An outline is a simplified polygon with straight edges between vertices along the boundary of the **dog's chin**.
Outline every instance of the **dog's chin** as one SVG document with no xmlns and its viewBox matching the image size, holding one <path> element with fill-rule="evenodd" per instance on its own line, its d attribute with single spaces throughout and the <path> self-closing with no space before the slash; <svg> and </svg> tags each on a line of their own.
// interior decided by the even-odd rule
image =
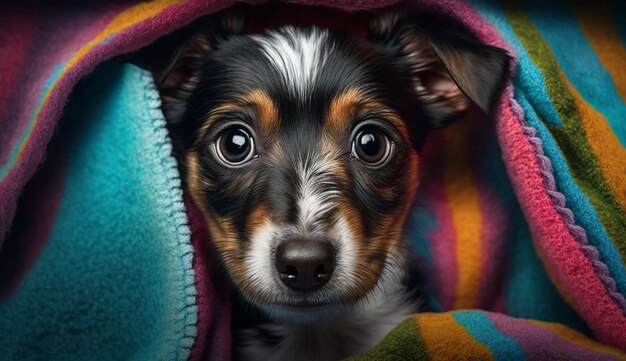
<svg viewBox="0 0 626 361">
<path fill-rule="evenodd" d="M 325 295 L 322 298 L 318 293 L 317 297 L 311 297 L 305 294 L 286 294 L 282 297 L 275 295 L 272 302 L 259 302 L 258 298 L 243 294 L 243 298 L 256 307 L 272 320 L 296 324 L 306 324 L 317 323 L 325 321 L 330 321 L 349 313 L 353 310 L 356 303 L 348 303 L 340 300 L 339 296 Z"/>
<path fill-rule="evenodd" d="M 350 312 L 353 307 L 352 305 L 341 303 L 320 303 L 314 302 L 300 301 L 298 302 L 291 302 L 268 304 L 257 304 L 257 306 L 271 318 L 275 320 L 290 323 L 303 324 L 318 323 L 322 321 L 329 321 L 340 317 Z"/>
</svg>

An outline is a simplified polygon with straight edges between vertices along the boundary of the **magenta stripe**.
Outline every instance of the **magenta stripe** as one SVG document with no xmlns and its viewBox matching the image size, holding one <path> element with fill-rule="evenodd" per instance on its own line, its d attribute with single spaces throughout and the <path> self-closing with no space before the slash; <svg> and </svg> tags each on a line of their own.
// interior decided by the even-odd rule
<svg viewBox="0 0 626 361">
<path fill-rule="evenodd" d="M 522 319 L 517 319 L 499 314 L 491 313 L 486 313 L 495 326 L 500 332 L 509 336 L 516 340 L 522 350 L 528 359 L 535 360 L 579 360 L 583 361 L 600 360 L 621 360 L 610 354 L 600 352 L 569 342 L 551 330 L 531 323 Z"/>
<path fill-rule="evenodd" d="M 456 236 L 452 216 L 452 212 L 449 206 L 447 195 L 443 186 L 444 180 L 444 170 L 442 166 L 444 159 L 444 150 L 445 144 L 443 131 L 431 137 L 432 141 L 426 144 L 422 153 L 422 162 L 420 168 L 420 175 L 421 187 L 426 190 L 427 203 L 431 208 L 437 223 L 437 227 L 429 232 L 428 239 L 430 243 L 432 262 L 432 268 L 429 275 L 430 281 L 429 285 L 439 301 L 443 311 L 451 310 L 454 304 L 456 287 L 458 282 L 458 265 L 456 257 Z"/>
<path fill-rule="evenodd" d="M 509 240 L 507 237 L 507 228 L 509 225 L 508 213 L 495 191 L 488 186 L 483 180 L 475 182 L 478 190 L 480 208 L 483 215 L 483 227 L 481 231 L 481 263 L 480 290 L 477 298 L 475 307 L 480 309 L 495 310 L 495 302 L 497 295 L 501 293 L 505 281 L 504 272 L 506 272 L 507 253 L 507 248 L 505 242 Z"/>
<path fill-rule="evenodd" d="M 28 125 L 31 115 L 40 101 L 45 84 L 55 68 L 69 59 L 80 47 L 98 34 L 117 14 L 129 6 L 116 3 L 114 6 L 87 6 L 71 11 L 52 11 L 37 19 L 36 24 L 31 24 L 27 22 L 15 24 L 13 32 L 21 33 L 34 30 L 28 26 L 37 26 L 34 35 L 28 45 L 25 56 L 29 61 L 22 67 L 15 67 L 10 71 L 17 76 L 15 87 L 10 88 L 9 102 L 10 106 L 0 113 L 0 129 L 4 129 L 0 144 L 0 164 L 5 164 L 11 151 L 16 145 Z M 25 9 L 11 15 L 21 19 L 28 16 Z"/>
<path fill-rule="evenodd" d="M 9 118 L 7 115 L 15 102 L 10 100 L 11 97 L 15 98 L 15 89 L 17 85 L 18 75 L 23 68 L 27 59 L 27 54 L 35 32 L 35 22 L 37 18 L 35 13 L 14 14 L 9 12 L 4 13 L 0 13 L 0 51 L 0 90 L 0 129 L 4 129 L 0 134 L 0 146 L 9 142 L 11 132 L 6 122 Z M 0 165 L 4 161 L 0 153 Z M 17 28 L 21 29 L 18 33 L 13 30 Z"/>
<path fill-rule="evenodd" d="M 501 293 L 506 278 L 502 275 L 506 271 L 507 248 L 505 243 L 508 239 L 509 215 L 498 194 L 484 177 L 489 176 L 489 173 L 485 174 L 484 170 L 492 166 L 493 158 L 486 153 L 485 145 L 492 141 L 489 137 L 496 137 L 489 129 L 493 129 L 493 124 L 484 116 L 479 116 L 473 119 L 474 123 L 470 137 L 472 142 L 471 161 L 474 182 L 478 195 L 479 205 L 482 215 L 481 244 L 481 255 L 480 262 L 481 266 L 480 287 L 475 307 L 481 309 L 494 310 L 497 293 Z"/>
<path fill-rule="evenodd" d="M 306 0 L 287 0 L 287 2 L 297 4 L 310 5 L 323 6 L 348 11 L 355 11 L 371 9 L 380 8 L 395 4 L 402 0 L 378 0 L 374 1 L 334 0 L 320 0 L 316 1 Z M 255 4 L 259 2 L 255 0 L 243 0 L 246 2 Z"/>
<path fill-rule="evenodd" d="M 227 280 L 219 280 L 216 267 L 210 263 L 211 245 L 211 240 L 203 218 L 190 199 L 185 198 L 185 203 L 191 231 L 191 242 L 194 249 L 193 263 L 195 278 L 195 284 L 197 292 L 196 303 L 198 307 L 198 315 L 196 339 L 191 350 L 189 361 L 215 360 L 230 360 L 231 332 L 230 327 L 231 315 L 230 296 L 232 292 L 230 284 Z M 218 287 L 219 283 L 223 287 Z"/>
</svg>

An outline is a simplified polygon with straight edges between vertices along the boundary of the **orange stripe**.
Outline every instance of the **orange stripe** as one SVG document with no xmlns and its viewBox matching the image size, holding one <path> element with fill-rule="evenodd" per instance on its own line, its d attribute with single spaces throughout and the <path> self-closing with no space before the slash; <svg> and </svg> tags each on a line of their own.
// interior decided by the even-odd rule
<svg viewBox="0 0 626 361">
<path fill-rule="evenodd" d="M 626 355 L 618 350 L 606 345 L 600 343 L 591 339 L 579 332 L 566 326 L 561 324 L 545 322 L 533 320 L 529 320 L 530 323 L 550 330 L 563 339 L 569 342 L 594 351 L 608 354 L 626 360 Z"/>
<path fill-rule="evenodd" d="M 572 8 L 578 20 L 580 27 L 602 64 L 611 76 L 618 92 L 623 100 L 626 102 L 626 48 L 621 39 L 618 31 L 611 20 L 612 16 L 608 7 L 603 1 L 591 2 L 584 0 L 572 0 Z"/>
<path fill-rule="evenodd" d="M 478 192 L 473 179 L 470 164 L 470 134 L 473 123 L 469 117 L 449 127 L 446 131 L 446 137 L 444 185 L 450 208 L 452 220 L 456 237 L 456 255 L 458 266 L 458 282 L 456 286 L 456 295 L 454 309 L 465 309 L 475 307 L 480 281 L 482 244 L 481 245 L 482 214 L 480 208 Z"/>
<path fill-rule="evenodd" d="M 80 61 L 90 50 L 112 34 L 119 32 L 146 19 L 154 16 L 166 8 L 173 4 L 181 2 L 185 0 L 161 0 L 156 2 L 138 4 L 122 12 L 107 25 L 97 36 L 82 47 L 65 65 L 55 83 L 48 89 L 39 105 L 36 109 L 34 115 L 34 119 L 27 131 L 29 136 L 37 123 L 39 115 L 43 106 L 47 101 L 51 93 L 56 89 L 56 84 L 70 68 Z M 28 141 L 27 137 L 20 145 L 18 153 L 12 163 L 14 164 L 20 157 Z"/>
<path fill-rule="evenodd" d="M 457 323 L 451 313 L 422 313 L 414 316 L 413 318 L 418 325 L 421 335 L 431 360 L 432 361 L 445 361 L 453 359 L 460 360 L 495 360 L 491 351 L 484 345 L 476 340 L 464 327 Z"/>
</svg>

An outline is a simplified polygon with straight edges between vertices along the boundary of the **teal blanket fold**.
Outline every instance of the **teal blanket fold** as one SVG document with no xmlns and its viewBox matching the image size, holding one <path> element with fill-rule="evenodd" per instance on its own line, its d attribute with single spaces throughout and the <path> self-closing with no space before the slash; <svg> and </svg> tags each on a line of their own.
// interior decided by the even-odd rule
<svg viewBox="0 0 626 361">
<path fill-rule="evenodd" d="M 75 90 L 54 146 L 62 155 L 60 162 L 50 162 L 50 166 L 56 166 L 54 173 L 63 177 L 60 194 L 54 222 L 45 247 L 12 296 L 0 304 L 0 360 L 186 360 L 195 339 L 197 314 L 190 238 L 176 163 L 171 154 L 171 146 L 160 109 L 160 102 L 150 74 L 133 66 L 108 64 L 101 67 Z"/>
</svg>

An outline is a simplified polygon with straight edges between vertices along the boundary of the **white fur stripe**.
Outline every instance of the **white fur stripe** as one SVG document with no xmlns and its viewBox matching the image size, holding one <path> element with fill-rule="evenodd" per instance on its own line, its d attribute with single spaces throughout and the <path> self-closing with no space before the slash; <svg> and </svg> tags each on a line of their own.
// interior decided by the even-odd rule
<svg viewBox="0 0 626 361">
<path fill-rule="evenodd" d="M 266 56 L 280 73 L 292 92 L 299 97 L 306 97 L 315 82 L 318 71 L 322 66 L 325 60 L 325 53 L 323 45 L 328 39 L 328 30 L 316 28 L 306 31 L 291 26 L 287 26 L 277 30 L 269 32 L 265 35 L 252 36 L 261 46 Z"/>
<path fill-rule="evenodd" d="M 301 231 L 305 233 L 313 231 L 316 222 L 332 209 L 333 205 L 333 199 L 339 195 L 336 185 L 328 178 L 331 173 L 330 165 L 332 160 L 327 157 L 311 157 L 300 161 L 298 168 L 298 174 L 300 178 L 300 190 L 297 202 L 299 214 L 299 224 Z"/>
<path fill-rule="evenodd" d="M 264 224 L 256 229 L 252 237 L 251 247 L 246 256 L 246 261 L 247 278 L 251 280 L 257 290 L 262 293 L 271 294 L 275 289 L 276 280 L 273 280 L 275 276 L 273 255 L 272 251 L 274 246 L 275 239 L 281 230 L 277 225 L 269 221 L 265 221 Z"/>
</svg>

